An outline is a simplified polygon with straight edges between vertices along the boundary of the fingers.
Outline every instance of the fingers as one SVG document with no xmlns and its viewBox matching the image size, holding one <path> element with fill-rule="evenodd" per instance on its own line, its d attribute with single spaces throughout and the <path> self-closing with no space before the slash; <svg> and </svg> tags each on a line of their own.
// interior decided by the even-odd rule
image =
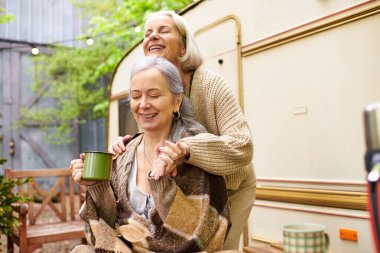
<svg viewBox="0 0 380 253">
<path fill-rule="evenodd" d="M 116 154 L 114 150 L 113 151 L 113 147 L 111 144 L 108 148 L 107 152 L 113 154 L 115 157 Z"/>
<path fill-rule="evenodd" d="M 125 149 L 123 137 L 118 137 L 117 141 L 116 141 L 112 147 L 116 154 L 120 154 L 125 151 Z"/>
<path fill-rule="evenodd" d="M 160 153 L 160 154 L 156 160 L 160 162 L 157 162 L 159 166 L 158 165 L 153 175 L 155 180 L 158 180 L 160 177 L 170 175 L 175 168 L 175 166 L 174 162 L 170 157 L 163 153 Z"/>
<path fill-rule="evenodd" d="M 164 162 L 166 166 L 165 165 L 166 169 L 168 167 L 173 167 L 174 165 L 174 160 L 171 159 L 168 155 L 164 153 L 160 153 L 158 157 L 160 159 Z M 167 169 L 166 170 L 170 172 L 173 168 Z"/>
<path fill-rule="evenodd" d="M 72 171 L 79 168 L 83 168 L 84 160 L 82 159 L 73 159 L 70 163 L 70 168 L 72 173 L 74 172 Z"/>
<path fill-rule="evenodd" d="M 165 141 L 164 146 L 159 147 L 160 152 L 164 153 L 170 157 L 173 161 L 181 159 L 184 155 L 179 147 L 175 144 L 169 141 Z"/>
<path fill-rule="evenodd" d="M 73 160 L 71 160 L 70 165 L 70 167 L 69 167 L 71 171 L 72 174 L 73 170 L 73 167 L 75 163 L 75 159 Z"/>
<path fill-rule="evenodd" d="M 158 157 L 155 159 L 154 160 L 152 165 L 152 169 L 150 175 L 152 177 L 156 180 L 158 180 L 158 179 L 166 174 L 165 172 L 167 165 L 167 163 L 162 159 Z"/>
<path fill-rule="evenodd" d="M 165 176 L 169 175 L 173 177 L 177 176 L 177 165 L 182 163 L 185 158 L 186 154 L 189 153 L 186 148 L 186 146 L 179 142 L 175 144 L 169 141 L 165 141 L 155 147 L 154 164 L 157 159 L 160 159 L 163 163 L 158 164 L 152 168 L 151 175 L 155 180 L 159 179 L 161 176 Z"/>
<path fill-rule="evenodd" d="M 83 170 L 78 169 L 76 170 L 72 173 L 72 175 L 74 180 L 77 184 L 81 184 L 83 174 Z"/>
<path fill-rule="evenodd" d="M 75 159 L 70 162 L 70 167 L 72 175 L 73 178 L 76 183 L 80 184 L 80 183 L 83 173 L 84 162 L 83 159 Z M 82 157 L 84 157 L 84 154 L 81 154 Z"/>
<path fill-rule="evenodd" d="M 164 171 L 165 171 L 164 167 L 157 167 L 153 170 L 152 171 L 151 176 L 156 180 L 157 180 L 164 175 Z"/>
<path fill-rule="evenodd" d="M 170 173 L 171 176 L 173 177 L 177 176 L 177 169 L 175 166 L 174 168 Z"/>
<path fill-rule="evenodd" d="M 155 158 L 152 165 L 152 170 L 150 174 L 155 180 L 158 180 L 160 177 L 165 176 L 171 175 L 172 176 L 176 176 L 177 172 L 177 171 L 175 167 L 175 163 L 169 156 L 164 153 L 159 153 L 158 157 Z M 175 170 L 174 172 L 172 171 Z"/>
<path fill-rule="evenodd" d="M 121 154 L 126 150 L 125 145 L 124 143 L 131 139 L 131 136 L 129 135 L 125 135 L 127 136 L 121 137 L 122 136 L 117 137 L 116 141 L 108 148 L 108 152 L 113 154 L 113 155 L 117 157 L 117 156 Z"/>
<path fill-rule="evenodd" d="M 129 141 L 132 137 L 131 135 L 125 135 L 123 138 L 123 143 L 125 143 Z M 124 150 L 125 152 L 125 149 Z"/>
<path fill-rule="evenodd" d="M 80 155 L 80 159 L 75 159 L 70 162 L 70 168 L 74 182 L 80 185 L 84 185 L 88 186 L 96 184 L 99 181 L 85 180 L 83 179 L 84 161 L 85 154 L 83 153 L 81 154 Z"/>
<path fill-rule="evenodd" d="M 180 149 L 182 154 L 183 154 L 184 157 L 186 157 L 190 155 L 190 150 L 189 146 L 186 142 L 180 141 L 176 143 L 176 146 Z"/>
</svg>

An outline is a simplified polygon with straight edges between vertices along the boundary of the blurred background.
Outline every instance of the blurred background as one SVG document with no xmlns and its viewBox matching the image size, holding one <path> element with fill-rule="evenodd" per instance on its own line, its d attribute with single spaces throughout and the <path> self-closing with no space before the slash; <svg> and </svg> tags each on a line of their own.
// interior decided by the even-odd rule
<svg viewBox="0 0 380 253">
<path fill-rule="evenodd" d="M 69 166 L 69 161 L 85 150 L 106 150 L 106 122 L 109 94 L 109 83 L 114 69 L 124 53 L 142 37 L 142 20 L 146 12 L 162 9 L 172 9 L 179 10 L 191 1 L 123 1 L 98 1 L 40 0 L 1 0 L 0 5 L 0 147 L 0 157 L 8 160 L 3 166 L 18 169 L 53 168 Z"/>
</svg>

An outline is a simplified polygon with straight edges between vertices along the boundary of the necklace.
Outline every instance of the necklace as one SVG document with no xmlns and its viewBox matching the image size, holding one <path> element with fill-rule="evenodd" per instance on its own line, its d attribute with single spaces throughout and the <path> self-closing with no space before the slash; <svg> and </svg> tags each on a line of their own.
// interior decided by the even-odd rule
<svg viewBox="0 0 380 253">
<path fill-rule="evenodd" d="M 146 150 L 145 146 L 146 146 L 145 137 L 144 135 L 143 140 L 143 147 L 144 163 L 144 169 L 143 169 L 146 174 L 147 175 L 147 171 L 148 172 L 152 170 L 152 164 L 153 158 L 149 156 Z M 155 149 L 154 147 L 153 150 L 153 156 L 154 158 Z M 159 143 L 163 141 L 161 139 L 161 141 Z M 147 147 L 148 149 L 149 147 L 149 146 Z M 150 150 L 152 150 L 151 148 Z M 147 177 L 146 175 L 146 179 Z M 149 152 L 149 149 L 148 150 Z"/>
</svg>

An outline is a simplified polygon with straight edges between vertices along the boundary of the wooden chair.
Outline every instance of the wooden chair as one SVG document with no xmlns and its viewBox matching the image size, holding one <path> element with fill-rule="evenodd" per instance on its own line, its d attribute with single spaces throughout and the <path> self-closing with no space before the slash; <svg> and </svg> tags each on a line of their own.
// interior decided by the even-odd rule
<svg viewBox="0 0 380 253">
<path fill-rule="evenodd" d="M 18 216 L 20 223 L 20 227 L 12 235 L 8 237 L 8 252 L 13 252 L 14 242 L 18 245 L 21 253 L 29 253 L 42 246 L 42 244 L 65 240 L 78 239 L 85 241 L 84 228 L 84 223 L 77 214 L 81 204 L 80 189 L 78 199 L 78 207 L 75 208 L 74 182 L 71 175 L 70 169 L 66 168 L 58 169 L 19 170 L 5 169 L 5 177 L 20 180 L 26 178 L 33 178 L 32 182 L 28 183 L 26 193 L 23 185 L 18 187 L 18 192 L 23 195 L 32 198 L 40 197 L 42 203 L 36 203 L 32 201 L 22 204 L 13 207 L 14 213 Z M 43 190 L 36 180 L 38 178 L 45 178 L 55 182 L 51 189 L 47 190 Z M 43 214 L 52 216 L 48 223 L 42 221 Z M 68 195 L 66 192 L 66 181 L 68 178 Z M 54 203 L 52 198 L 56 198 L 55 202 Z M 69 210 L 66 208 L 69 203 Z"/>
</svg>

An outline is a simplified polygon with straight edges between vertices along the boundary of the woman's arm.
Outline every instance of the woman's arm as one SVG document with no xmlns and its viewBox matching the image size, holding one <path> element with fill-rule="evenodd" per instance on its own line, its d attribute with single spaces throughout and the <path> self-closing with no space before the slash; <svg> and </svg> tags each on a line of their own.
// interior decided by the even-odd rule
<svg viewBox="0 0 380 253">
<path fill-rule="evenodd" d="M 198 73 L 193 84 L 193 91 L 191 98 L 194 112 L 201 123 L 205 126 L 209 133 L 204 133 L 194 136 L 184 138 L 180 141 L 189 147 L 189 158 L 187 162 L 203 169 L 211 173 L 221 175 L 227 175 L 235 172 L 251 162 L 253 155 L 253 146 L 251 134 L 248 124 L 233 94 L 226 81 L 221 77 L 209 71 L 204 71 L 203 74 Z"/>
<path fill-rule="evenodd" d="M 96 210 L 100 218 L 104 220 L 109 226 L 114 227 L 115 225 L 117 215 L 116 204 L 116 200 L 113 192 L 108 181 L 104 181 L 88 188 L 87 191 L 88 197 L 92 199 L 95 205 Z"/>
<path fill-rule="evenodd" d="M 98 183 L 91 186 L 87 187 L 86 192 L 86 200 L 81 209 L 80 212 L 81 217 L 87 222 L 92 219 L 98 220 L 100 218 L 104 220 L 110 227 L 114 227 L 117 220 L 117 210 L 115 194 L 111 186 L 110 181 L 98 181 Z M 115 160 L 112 165 L 111 180 L 113 182 L 119 182 L 116 173 L 115 174 L 117 165 Z"/>
</svg>

